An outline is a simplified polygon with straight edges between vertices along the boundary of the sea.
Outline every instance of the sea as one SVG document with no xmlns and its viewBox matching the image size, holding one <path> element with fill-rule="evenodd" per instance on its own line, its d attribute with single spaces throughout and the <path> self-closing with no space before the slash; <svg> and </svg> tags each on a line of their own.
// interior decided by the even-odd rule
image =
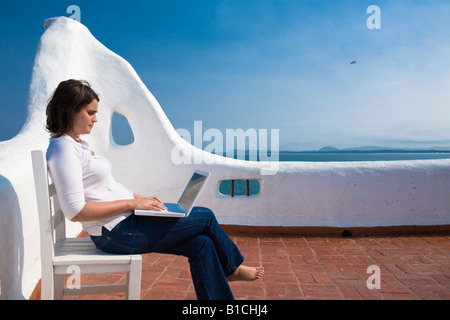
<svg viewBox="0 0 450 320">
<path fill-rule="evenodd" d="M 323 152 L 316 151 L 316 152 L 279 151 L 278 156 L 278 161 L 305 162 L 318 162 L 367 161 L 388 161 L 411 160 L 450 159 L 450 151 L 369 151 L 355 151 Z M 262 155 L 256 152 L 252 152 L 246 151 L 244 160 L 243 155 L 238 155 L 235 150 L 234 157 L 242 160 L 271 161 L 276 160 L 270 153 L 270 151 L 266 157 L 266 153 L 262 153 Z M 229 156 L 228 154 L 224 154 L 224 156 Z"/>
<path fill-rule="evenodd" d="M 354 161 L 388 161 L 409 160 L 442 159 L 450 159 L 450 152 L 377 152 L 279 152 L 279 161 L 309 161 L 313 162 Z"/>
</svg>

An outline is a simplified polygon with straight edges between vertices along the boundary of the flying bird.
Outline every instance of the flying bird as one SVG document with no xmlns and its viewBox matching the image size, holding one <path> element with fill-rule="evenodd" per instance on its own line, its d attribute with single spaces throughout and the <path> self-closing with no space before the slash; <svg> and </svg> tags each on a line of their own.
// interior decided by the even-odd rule
<svg viewBox="0 0 450 320">
<path fill-rule="evenodd" d="M 357 64 L 357 61 L 353 60 L 355 61 L 351 61 L 350 64 L 353 64 L 351 65 L 356 64 Z"/>
</svg>

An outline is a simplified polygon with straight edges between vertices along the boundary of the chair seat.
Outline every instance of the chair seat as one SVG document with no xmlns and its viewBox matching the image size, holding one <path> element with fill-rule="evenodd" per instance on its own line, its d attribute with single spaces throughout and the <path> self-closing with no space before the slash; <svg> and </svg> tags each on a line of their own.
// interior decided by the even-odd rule
<svg viewBox="0 0 450 320">
<path fill-rule="evenodd" d="M 55 251 L 55 256 L 53 262 L 54 266 L 72 264 L 76 265 L 103 264 L 129 264 L 132 256 L 141 257 L 140 255 L 130 255 L 112 254 L 104 252 L 98 249 L 91 240 L 90 238 L 67 238 L 57 242 L 54 247 Z"/>
</svg>

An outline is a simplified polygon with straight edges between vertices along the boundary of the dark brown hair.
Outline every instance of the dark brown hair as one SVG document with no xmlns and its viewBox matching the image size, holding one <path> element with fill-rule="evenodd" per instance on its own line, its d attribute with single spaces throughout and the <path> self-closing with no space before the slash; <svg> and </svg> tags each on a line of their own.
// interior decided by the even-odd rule
<svg viewBox="0 0 450 320">
<path fill-rule="evenodd" d="M 46 128 L 49 132 L 53 133 L 55 137 L 59 137 L 69 132 L 73 129 L 73 115 L 81 111 L 83 107 L 95 100 L 99 101 L 99 98 L 87 81 L 70 79 L 62 82 L 59 84 L 48 103 L 46 112 L 47 118 L 47 123 Z"/>
</svg>

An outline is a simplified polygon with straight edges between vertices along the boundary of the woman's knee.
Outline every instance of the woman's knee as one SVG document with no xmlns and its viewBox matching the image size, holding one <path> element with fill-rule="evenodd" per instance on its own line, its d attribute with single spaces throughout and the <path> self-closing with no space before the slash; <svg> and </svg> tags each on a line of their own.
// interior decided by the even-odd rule
<svg viewBox="0 0 450 320">
<path fill-rule="evenodd" d="M 212 210 L 206 207 L 195 207 L 194 206 L 193 211 L 195 211 L 199 214 L 209 215 L 213 215 L 214 217 L 214 214 Z"/>
<path fill-rule="evenodd" d="M 212 221 L 210 220 L 216 221 L 216 218 L 213 211 L 211 209 L 204 207 L 194 207 L 193 210 L 194 211 L 190 214 L 194 214 L 195 217 L 201 218 L 207 221 Z"/>
</svg>

